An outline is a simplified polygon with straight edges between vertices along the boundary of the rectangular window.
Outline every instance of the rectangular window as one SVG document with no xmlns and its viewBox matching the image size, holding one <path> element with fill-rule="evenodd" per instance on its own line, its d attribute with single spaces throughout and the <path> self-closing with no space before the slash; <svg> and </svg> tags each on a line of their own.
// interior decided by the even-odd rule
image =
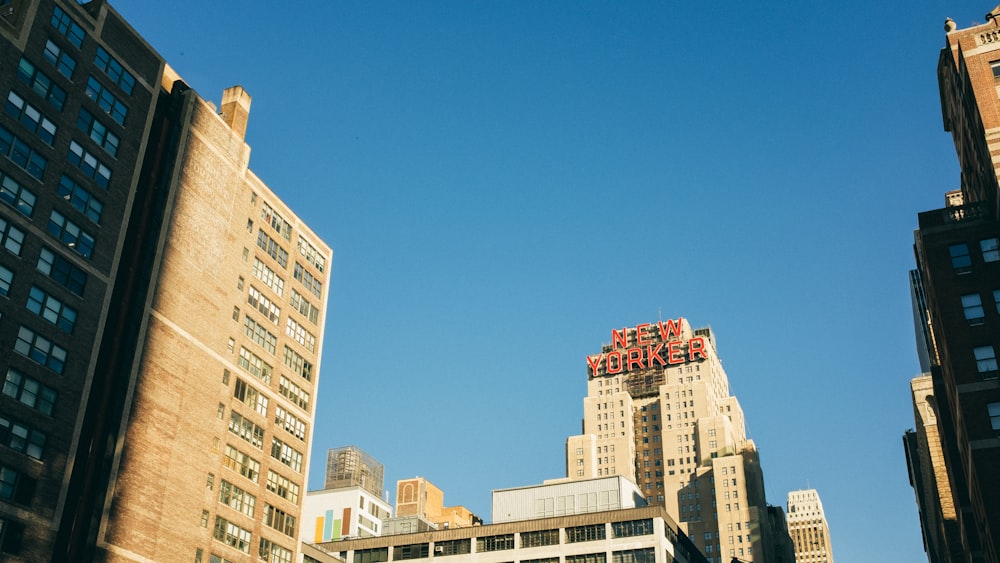
<svg viewBox="0 0 1000 563">
<path fill-rule="evenodd" d="M 270 321 L 276 324 L 280 315 L 280 308 L 273 304 L 271 300 L 251 285 L 248 291 L 248 303 L 264 315 Z"/>
<path fill-rule="evenodd" d="M 84 108 L 80 108 L 77 121 L 78 129 L 84 133 L 99 146 L 103 148 L 111 157 L 116 157 L 120 141 L 119 137 L 111 131 L 92 114 Z"/>
<path fill-rule="evenodd" d="M 10 467 L 0 464 L 0 499 L 4 499 L 18 504 L 25 505 L 30 504 L 32 498 L 35 490 L 36 482 L 35 480 L 17 471 Z M 0 527 L 0 537 L 2 537 L 2 527 Z"/>
<path fill-rule="evenodd" d="M 998 290 L 993 290 L 993 297 L 995 304 L 996 309 L 998 314 L 1000 314 L 1000 289 L 996 289 Z"/>
<path fill-rule="evenodd" d="M 5 127 L 0 126 L 0 154 L 6 156 L 13 162 L 35 178 L 41 180 L 47 166 L 48 160 Z"/>
<path fill-rule="evenodd" d="M 36 200 L 35 194 L 22 186 L 11 177 L 0 171 L 0 200 L 9 205 L 16 210 L 27 217 L 31 217 Z"/>
<path fill-rule="evenodd" d="M 5 112 L 23 125 L 30 131 L 38 136 L 42 141 L 51 146 L 57 131 L 57 126 L 37 109 L 26 101 L 11 89 L 5 106 Z"/>
<path fill-rule="evenodd" d="M 652 519 L 644 519 L 642 520 L 636 520 L 617 522 L 612 523 L 613 536 L 617 538 L 624 537 L 628 537 L 644 535 L 649 535 L 653 533 L 653 523 Z"/>
<path fill-rule="evenodd" d="M 77 316 L 77 311 L 38 287 L 32 285 L 26 304 L 28 310 L 38 315 L 64 332 L 72 334 Z"/>
<path fill-rule="evenodd" d="M 95 65 L 100 69 L 127 95 L 131 95 L 135 84 L 135 79 L 132 74 L 125 70 L 119 61 L 108 53 L 103 47 L 99 46 L 97 52 L 95 59 Z"/>
<path fill-rule="evenodd" d="M 10 252 L 17 256 L 20 256 L 20 251 L 25 238 L 25 233 L 1 217 L 0 218 L 0 245 Z"/>
<path fill-rule="evenodd" d="M 259 324 L 248 315 L 244 318 L 244 334 L 262 347 L 271 354 L 275 354 L 276 348 L 276 336 L 268 331 L 264 326 Z"/>
<path fill-rule="evenodd" d="M 293 415 L 280 406 L 276 406 L 276 411 L 275 422 L 286 431 L 301 441 L 305 441 L 306 430 L 306 426 L 304 422 Z"/>
<path fill-rule="evenodd" d="M 265 538 L 261 538 L 259 546 L 259 559 L 268 563 L 292 563 L 292 551 L 281 546 Z"/>
<path fill-rule="evenodd" d="M 76 47 L 81 48 L 85 33 L 81 26 L 76 23 L 64 10 L 56 6 L 50 23 L 54 27 Z"/>
<path fill-rule="evenodd" d="M 241 345 L 238 361 L 239 366 L 258 379 L 270 385 L 273 371 L 273 367 Z"/>
<path fill-rule="evenodd" d="M 298 451 L 276 438 L 272 438 L 271 457 L 279 461 L 297 472 L 301 472 L 302 460 L 302 454 Z"/>
<path fill-rule="evenodd" d="M 606 554 L 602 552 L 600 553 L 569 555 L 565 556 L 565 563 L 606 563 Z"/>
<path fill-rule="evenodd" d="M 354 563 L 380 563 L 388 561 L 388 547 L 381 547 L 377 548 L 363 549 L 355 550 L 354 555 Z"/>
<path fill-rule="evenodd" d="M 310 353 L 315 351 L 316 340 L 315 336 L 292 318 L 288 317 L 286 320 L 286 334 L 291 337 L 297 342 L 306 348 Z"/>
<path fill-rule="evenodd" d="M 313 305 L 293 288 L 291 292 L 290 302 L 291 306 L 308 319 L 311 323 L 316 324 L 318 323 L 318 319 L 319 309 Z"/>
<path fill-rule="evenodd" d="M 279 392 L 305 411 L 309 412 L 310 397 L 309 393 L 301 388 L 297 385 L 289 380 L 284 375 L 280 375 Z"/>
<path fill-rule="evenodd" d="M 977 365 L 978 372 L 985 378 L 996 378 L 998 374 L 998 364 L 993 346 L 982 346 L 974 348 L 974 355 Z"/>
<path fill-rule="evenodd" d="M 282 218 L 278 213 L 274 211 L 268 203 L 264 202 L 262 205 L 261 219 L 275 230 L 286 240 L 290 240 L 290 232 L 291 228 L 289 223 Z"/>
<path fill-rule="evenodd" d="M 76 61 L 70 56 L 59 46 L 51 40 L 48 40 L 44 49 L 43 54 L 48 61 L 55 66 L 57 70 L 67 78 L 72 80 L 72 75 L 76 65 Z"/>
<path fill-rule="evenodd" d="M 308 381 L 311 381 L 312 366 L 310 362 L 306 361 L 303 357 L 286 345 L 284 348 L 283 364 Z"/>
<path fill-rule="evenodd" d="M 655 563 L 655 553 L 654 548 L 646 548 L 616 551 L 612 553 L 612 563 Z"/>
<path fill-rule="evenodd" d="M 606 528 L 604 523 L 597 524 L 571 527 L 566 527 L 566 543 L 572 543 L 590 541 L 602 540 L 606 539 Z"/>
<path fill-rule="evenodd" d="M 285 477 L 269 469 L 267 480 L 267 490 L 272 492 L 285 499 L 297 505 L 299 499 L 300 489 L 299 485 Z"/>
<path fill-rule="evenodd" d="M 967 244 L 961 243 L 959 244 L 951 245 L 949 248 L 949 252 L 953 269 L 955 273 L 960 274 L 971 272 L 971 258 Z"/>
<path fill-rule="evenodd" d="M 263 444 L 264 430 L 253 422 L 247 419 L 235 411 L 231 411 L 231 415 L 229 423 L 229 431 L 245 440 L 257 449 L 262 449 Z"/>
<path fill-rule="evenodd" d="M 275 292 L 278 296 L 282 296 L 284 280 L 257 258 L 255 256 L 253 268 L 253 274 L 261 281 Z"/>
<path fill-rule="evenodd" d="M 269 400 L 256 389 L 241 378 L 237 378 L 234 387 L 234 397 L 253 409 L 258 413 L 266 417 Z"/>
<path fill-rule="evenodd" d="M 67 158 L 72 164 L 76 166 L 88 177 L 93 179 L 97 185 L 108 190 L 112 173 L 110 168 L 100 161 L 91 153 L 83 148 L 80 144 L 75 141 L 71 141 Z"/>
<path fill-rule="evenodd" d="M 434 541 L 434 553 L 435 557 L 440 556 L 445 556 L 467 554 L 471 554 L 471 542 L 469 538 L 462 538 L 462 539 Z"/>
<path fill-rule="evenodd" d="M 980 241 L 980 245 L 984 262 L 991 262 L 1000 261 L 1000 239 L 995 237 L 993 238 L 985 239 Z"/>
<path fill-rule="evenodd" d="M 88 79 L 87 85 L 85 91 L 86 95 L 92 100 L 108 115 L 120 125 L 124 125 L 124 121 L 127 115 L 127 107 L 95 78 L 92 74 Z"/>
<path fill-rule="evenodd" d="M 982 305 L 980 294 L 967 294 L 961 296 L 961 301 L 965 318 L 970 325 L 979 325 L 984 323 L 984 309 Z"/>
<path fill-rule="evenodd" d="M 297 248 L 300 254 L 305 258 L 307 262 L 311 264 L 320 272 L 325 272 L 325 257 L 311 244 L 300 235 L 298 238 Z"/>
<path fill-rule="evenodd" d="M 68 247 L 85 258 L 91 258 L 95 244 L 95 240 L 93 236 L 68 219 L 56 210 L 51 210 L 50 217 L 47 227 L 47 231 L 54 236 Z"/>
<path fill-rule="evenodd" d="M 552 529 L 547 530 L 524 532 L 520 532 L 520 544 L 521 548 L 537 547 L 551 545 L 559 545 L 559 529 Z"/>
<path fill-rule="evenodd" d="M 233 523 L 219 516 L 216 516 L 213 533 L 213 537 L 217 540 L 236 549 L 245 553 L 249 553 L 249 548 L 251 536 L 250 531 L 240 527 Z"/>
<path fill-rule="evenodd" d="M 288 252 L 281 247 L 276 240 L 273 239 L 260 227 L 258 234 L 257 244 L 264 252 L 277 261 L 280 266 L 286 269 L 288 260 Z"/>
<path fill-rule="evenodd" d="M 241 475 L 256 483 L 258 479 L 260 471 L 260 463 L 227 443 L 223 463 L 227 467 L 237 472 Z"/>
<path fill-rule="evenodd" d="M 295 537 L 295 527 L 296 521 L 295 517 L 288 514 L 284 511 L 275 507 L 265 503 L 263 514 L 263 523 L 268 526 L 290 537 Z"/>
<path fill-rule="evenodd" d="M 987 405 L 988 415 L 990 418 L 991 428 L 996 431 L 1000 431 L 1000 402 L 996 403 L 990 403 Z"/>
<path fill-rule="evenodd" d="M 429 549 L 429 543 L 423 543 L 421 544 L 413 544 L 394 546 L 393 549 L 393 560 L 418 559 L 428 558 Z"/>
<path fill-rule="evenodd" d="M 8 296 L 14 275 L 12 271 L 0 264 L 0 296 Z"/>
<path fill-rule="evenodd" d="M 58 393 L 53 389 L 32 378 L 25 375 L 13 368 L 8 368 L 2 390 L 3 394 L 29 407 L 37 410 L 44 415 L 51 416 Z"/>
<path fill-rule="evenodd" d="M 19 63 L 17 73 L 18 78 L 40 96 L 48 102 L 51 106 L 60 111 L 63 109 L 67 96 L 66 91 L 52 81 L 46 74 L 42 72 L 32 63 L 23 57 Z"/>
<path fill-rule="evenodd" d="M 297 280 L 307 289 L 311 291 L 316 297 L 321 298 L 322 290 L 322 283 L 317 279 L 313 277 L 311 273 L 304 268 L 300 263 L 296 262 L 294 266 L 293 276 Z"/>
<path fill-rule="evenodd" d="M 87 274 L 64 257 L 43 246 L 41 249 L 36 269 L 62 285 L 78 296 L 83 296 L 87 280 Z"/>
<path fill-rule="evenodd" d="M 254 516 L 256 497 L 237 486 L 223 479 L 220 484 L 219 502 L 228 506 L 250 517 Z"/>
<path fill-rule="evenodd" d="M 20 326 L 14 348 L 16 352 L 50 369 L 58 374 L 62 373 L 66 361 L 67 351 L 24 326 Z"/>
<path fill-rule="evenodd" d="M 0 446 L 6 446 L 17 452 L 25 454 L 32 458 L 41 460 L 46 439 L 45 434 L 22 423 L 0 416 Z"/>
</svg>

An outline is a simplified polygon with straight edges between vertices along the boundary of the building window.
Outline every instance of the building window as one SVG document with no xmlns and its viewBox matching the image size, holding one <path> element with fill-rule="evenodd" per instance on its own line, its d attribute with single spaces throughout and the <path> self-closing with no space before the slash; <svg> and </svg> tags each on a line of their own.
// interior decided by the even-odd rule
<svg viewBox="0 0 1000 563">
<path fill-rule="evenodd" d="M 633 549 L 613 552 L 612 557 L 612 563 L 655 563 L 655 549 L 651 547 L 649 548 Z"/>
<path fill-rule="evenodd" d="M 240 437 L 258 449 L 262 449 L 264 434 L 264 429 L 244 417 L 235 411 L 231 411 L 231 415 L 228 427 L 230 432 Z"/>
<path fill-rule="evenodd" d="M 514 549 L 514 534 L 501 534 L 503 535 L 486 536 L 476 538 L 476 549 L 477 553 L 492 551 L 509 550 Z"/>
<path fill-rule="evenodd" d="M 0 415 L 0 446 L 5 446 L 19 453 L 23 453 L 32 458 L 41 460 L 44 446 L 46 441 L 46 435 L 36 429 L 4 417 Z"/>
<path fill-rule="evenodd" d="M 303 457 L 301 453 L 276 438 L 272 438 L 271 457 L 279 461 L 297 472 L 301 472 L 302 461 Z"/>
<path fill-rule="evenodd" d="M 80 108 L 77 121 L 78 128 L 97 144 L 113 157 L 116 157 L 120 141 L 119 137 L 111 131 L 92 114 L 84 108 Z"/>
<path fill-rule="evenodd" d="M 287 478 L 269 469 L 268 473 L 266 489 L 291 502 L 297 504 L 299 497 L 300 489 L 299 485 L 293 482 Z"/>
<path fill-rule="evenodd" d="M 253 517 L 255 508 L 256 497 L 240 488 L 223 479 L 220 484 L 219 502 L 228 506 L 248 516 Z"/>
<path fill-rule="evenodd" d="M 121 125 L 124 125 L 124 121 L 127 115 L 128 108 L 119 100 L 92 75 L 88 79 L 85 92 L 87 96 L 95 102 L 108 115 L 115 121 Z"/>
<path fill-rule="evenodd" d="M 57 68 L 57 70 L 67 78 L 72 80 L 72 75 L 76 65 L 76 61 L 71 57 L 60 47 L 51 40 L 48 40 L 43 52 L 44 57 Z"/>
<path fill-rule="evenodd" d="M 566 527 L 566 542 L 571 543 L 600 540 L 606 539 L 606 527 L 604 523 L 597 524 L 571 527 Z M 645 488 L 651 488 L 648 483 Z"/>
<path fill-rule="evenodd" d="M 284 282 L 282 278 L 257 258 L 255 257 L 253 268 L 253 275 L 270 288 L 280 297 L 283 293 L 283 286 Z"/>
<path fill-rule="evenodd" d="M 440 541 L 434 541 L 434 556 L 447 556 L 452 555 L 467 554 L 471 553 L 471 542 L 469 538 Z"/>
<path fill-rule="evenodd" d="M 40 96 L 48 102 L 51 106 L 60 111 L 63 109 L 67 95 L 65 90 L 57 85 L 45 74 L 38 70 L 36 66 L 26 59 L 22 58 L 19 63 L 17 72 L 18 78 Z"/>
<path fill-rule="evenodd" d="M 14 275 L 12 271 L 0 264 L 0 296 L 8 296 Z"/>
<path fill-rule="evenodd" d="M 72 334 L 77 316 L 76 310 L 36 286 L 32 286 L 26 304 L 28 310 L 38 315 L 64 332 Z"/>
<path fill-rule="evenodd" d="M 277 261 L 282 268 L 287 268 L 288 252 L 279 245 L 277 241 L 272 238 L 260 227 L 258 234 L 257 244 L 264 252 Z"/>
<path fill-rule="evenodd" d="M 52 414 L 54 404 L 57 398 L 57 392 L 53 389 L 32 378 L 25 375 L 13 368 L 8 369 L 2 389 L 3 394 L 15 400 L 48 416 Z"/>
<path fill-rule="evenodd" d="M 263 325 L 259 324 L 246 314 L 244 321 L 244 334 L 262 347 L 271 354 L 275 354 L 276 348 L 276 336 L 268 331 Z"/>
<path fill-rule="evenodd" d="M 618 538 L 623 537 L 629 537 L 643 535 L 649 535 L 653 533 L 653 523 L 652 519 L 645 519 L 641 520 L 636 520 L 617 522 L 612 522 L 612 530 L 614 537 Z"/>
<path fill-rule="evenodd" d="M 301 255 L 305 256 L 306 261 L 316 267 L 319 272 L 323 272 L 325 268 L 325 257 L 312 245 L 300 235 L 298 239 L 298 243 L 297 248 Z"/>
<path fill-rule="evenodd" d="M 82 297 L 87 281 L 87 274 L 81 269 L 72 264 L 68 260 L 45 247 L 42 247 L 37 264 L 36 269 L 62 285 L 75 294 Z"/>
<path fill-rule="evenodd" d="M 971 272 L 971 258 L 968 247 L 964 242 L 959 244 L 951 245 L 949 248 L 949 252 L 953 269 L 955 273 L 960 274 Z"/>
<path fill-rule="evenodd" d="M 559 529 L 544 530 L 520 533 L 520 548 L 537 547 L 551 545 L 556 545 L 560 544 Z"/>
<path fill-rule="evenodd" d="M 292 552 L 288 549 L 281 546 L 265 538 L 261 538 L 259 546 L 259 556 L 260 560 L 270 563 L 292 563 Z"/>
<path fill-rule="evenodd" d="M 58 193 L 62 198 L 96 224 L 100 224 L 103 211 L 103 204 L 82 186 L 67 176 L 63 175 L 58 188 Z"/>
<path fill-rule="evenodd" d="M 293 273 L 293 277 L 301 283 L 304 287 L 312 292 L 316 297 L 321 298 L 322 290 L 322 283 L 317 279 L 299 263 L 295 262 Z"/>
<path fill-rule="evenodd" d="M 989 403 L 987 406 L 991 424 L 991 428 L 996 431 L 1000 431 L 1000 402 L 996 403 Z"/>
<path fill-rule="evenodd" d="M 991 262 L 1000 261 L 1000 239 L 995 237 L 993 238 L 985 239 L 980 241 L 980 245 L 984 262 Z"/>
<path fill-rule="evenodd" d="M 1000 314 L 1000 289 L 996 289 L 998 290 L 993 290 L 993 298 L 995 303 L 996 309 L 998 314 Z"/>
<path fill-rule="evenodd" d="M 380 563 L 388 561 L 388 547 L 378 547 L 380 548 L 360 549 L 354 551 L 354 556 L 353 563 Z"/>
<path fill-rule="evenodd" d="M 287 346 L 284 346 L 283 364 L 308 381 L 311 381 L 312 366 L 310 362 L 306 361 L 303 357 Z"/>
<path fill-rule="evenodd" d="M 998 365 L 993 345 L 983 346 L 974 348 L 974 355 L 977 365 L 977 371 L 987 378 L 995 378 L 998 374 Z"/>
<path fill-rule="evenodd" d="M 0 153 L 8 158 L 35 178 L 41 180 L 47 166 L 47 159 L 33 149 L 21 139 L 4 127 L 0 126 Z"/>
<path fill-rule="evenodd" d="M 565 555 L 565 563 L 606 563 L 606 554 L 602 552 L 601 553 L 597 553 L 573 555 Z"/>
<path fill-rule="evenodd" d="M 261 293 L 261 292 L 251 285 L 248 291 L 248 302 L 251 306 L 256 308 L 260 312 L 270 321 L 276 324 L 280 315 L 280 308 L 274 304 L 269 298 Z"/>
<path fill-rule="evenodd" d="M 280 405 L 276 407 L 275 423 L 300 440 L 305 442 L 306 430 L 306 426 L 304 422 L 285 410 Z"/>
<path fill-rule="evenodd" d="M 135 78 L 113 57 L 102 47 L 98 46 L 97 53 L 95 59 L 95 65 L 103 71 L 113 82 L 119 86 L 126 95 L 131 95 L 135 84 Z"/>
<path fill-rule="evenodd" d="M 297 310 L 313 324 L 317 324 L 319 311 L 318 307 L 314 306 L 293 288 L 291 294 L 290 303 L 293 308 Z"/>
<path fill-rule="evenodd" d="M 215 539 L 234 548 L 245 553 L 249 553 L 250 538 L 251 534 L 249 530 L 244 529 L 219 516 L 216 516 L 213 534 Z"/>
<path fill-rule="evenodd" d="M 93 236 L 82 229 L 76 224 L 68 219 L 56 210 L 51 210 L 50 217 L 47 227 L 47 231 L 80 255 L 88 259 L 92 256 L 95 244 L 95 240 Z"/>
<path fill-rule="evenodd" d="M 56 125 L 33 106 L 29 104 L 20 96 L 11 89 L 4 110 L 7 113 L 30 131 L 38 136 L 42 141 L 51 146 L 57 131 Z"/>
<path fill-rule="evenodd" d="M 258 379 L 265 383 L 270 384 L 273 371 L 273 366 L 265 362 L 260 358 L 242 346 L 239 353 L 238 363 L 243 369 Z"/>
<path fill-rule="evenodd" d="M 81 26 L 76 23 L 64 10 L 56 6 L 50 23 L 54 27 L 76 47 L 81 48 L 85 33 Z"/>
<path fill-rule="evenodd" d="M 21 248 L 25 238 L 24 232 L 0 217 L 0 245 L 13 254 L 19 257 Z"/>
<path fill-rule="evenodd" d="M 72 164 L 76 166 L 88 177 L 92 179 L 102 188 L 108 189 L 112 175 L 111 169 L 100 161 L 91 153 L 83 148 L 80 144 L 75 141 L 71 141 L 67 158 Z"/>
<path fill-rule="evenodd" d="M 66 350 L 54 344 L 49 340 L 37 334 L 26 327 L 21 326 L 14 347 L 15 351 L 42 365 L 47 367 L 56 373 L 61 374 L 65 364 L 67 355 Z"/>
<path fill-rule="evenodd" d="M 290 224 L 281 217 L 278 213 L 274 211 L 268 203 L 264 202 L 262 205 L 261 219 L 268 224 L 282 236 L 286 240 L 290 240 L 290 233 L 291 229 Z M 252 204 L 256 198 L 256 194 L 252 194 Z"/>
<path fill-rule="evenodd" d="M 303 326 L 290 317 L 286 318 L 286 334 L 291 337 L 310 352 L 315 352 L 316 339 L 314 335 Z"/>
<path fill-rule="evenodd" d="M 423 543 L 421 544 L 413 544 L 394 546 L 393 551 L 393 560 L 416 559 L 420 559 L 427 558 L 429 553 L 429 543 Z"/>
<path fill-rule="evenodd" d="M 267 417 L 267 410 L 269 402 L 268 398 L 262 394 L 256 389 L 241 378 L 237 378 L 234 387 L 234 397 L 253 409 L 259 414 Z"/>
<path fill-rule="evenodd" d="M 289 380 L 281 374 L 279 384 L 279 392 L 305 411 L 309 411 L 310 401 L 310 396 L 308 392 L 303 390 L 297 385 Z"/>
<path fill-rule="evenodd" d="M 979 325 L 984 323 L 984 310 L 982 304 L 981 299 L 979 294 L 967 294 L 961 296 L 961 301 L 963 308 L 965 318 L 970 325 Z"/>
<path fill-rule="evenodd" d="M 223 464 L 227 467 L 239 473 L 245 477 L 256 483 L 260 472 L 260 463 L 249 456 L 241 452 L 235 448 L 227 444 Z"/>
<path fill-rule="evenodd" d="M 28 505 L 33 497 L 36 481 L 10 467 L 0 464 L 0 499 L 8 500 L 18 504 Z"/>
</svg>

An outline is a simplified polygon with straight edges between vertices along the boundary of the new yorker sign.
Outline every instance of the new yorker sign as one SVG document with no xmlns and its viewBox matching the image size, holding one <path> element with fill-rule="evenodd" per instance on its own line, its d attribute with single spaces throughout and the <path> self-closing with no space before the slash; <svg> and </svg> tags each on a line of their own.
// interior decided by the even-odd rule
<svg viewBox="0 0 1000 563">
<path fill-rule="evenodd" d="M 644 323 L 632 328 L 612 329 L 612 350 L 596 355 L 587 357 L 590 377 L 595 377 L 619 374 L 630 371 L 681 364 L 705 357 L 705 341 L 703 337 L 694 337 L 685 341 L 681 339 L 683 317 L 675 320 L 660 321 L 656 324 Z M 634 332 L 635 337 L 632 347 L 628 342 L 629 332 Z"/>
</svg>

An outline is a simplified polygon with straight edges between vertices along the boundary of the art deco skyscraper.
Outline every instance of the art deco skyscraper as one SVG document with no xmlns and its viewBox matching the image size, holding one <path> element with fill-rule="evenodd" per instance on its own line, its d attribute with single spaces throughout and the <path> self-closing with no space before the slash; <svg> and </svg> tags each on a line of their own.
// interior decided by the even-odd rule
<svg viewBox="0 0 1000 563">
<path fill-rule="evenodd" d="M 787 511 L 787 522 L 788 530 L 794 545 L 796 563 L 834 563 L 829 528 L 818 493 L 815 489 L 788 492 Z"/>
<path fill-rule="evenodd" d="M 239 86 L 224 92 L 220 109 L 197 96 L 105 1 L 9 0 L 0 5 L 0 85 L 7 102 L 0 120 L 0 368 L 4 379 L 0 401 L 0 558 L 4 561 L 195 561 L 255 559 L 288 562 L 296 556 L 298 519 L 305 482 L 332 251 L 248 168 L 249 148 L 244 140 L 251 98 Z"/>
<path fill-rule="evenodd" d="M 583 434 L 567 439 L 567 477 L 574 480 L 609 475 L 623 475 L 637 483 L 650 504 L 664 504 L 710 561 L 729 561 L 733 556 L 746 561 L 773 561 L 779 558 L 776 538 L 787 531 L 774 529 L 768 517 L 760 459 L 753 441 L 746 437 L 743 414 L 738 400 L 730 395 L 728 378 L 716 351 L 714 335 L 709 328 L 692 329 L 684 318 L 612 330 L 612 343 L 605 345 L 600 353 L 588 357 L 587 396 L 584 400 Z"/>
<path fill-rule="evenodd" d="M 1000 373 L 997 356 L 1000 351 L 1000 174 L 1000 95 L 1000 8 L 985 15 L 986 24 L 960 30 L 950 18 L 945 25 L 945 45 L 937 66 L 944 128 L 952 134 L 961 171 L 959 191 L 947 193 L 945 208 L 919 214 L 914 246 L 917 268 L 913 276 L 919 355 L 930 379 L 915 379 L 911 385 L 918 428 L 906 440 L 911 482 L 916 489 L 929 561 L 1000 562 L 1000 483 L 995 479 L 1000 462 Z"/>
</svg>

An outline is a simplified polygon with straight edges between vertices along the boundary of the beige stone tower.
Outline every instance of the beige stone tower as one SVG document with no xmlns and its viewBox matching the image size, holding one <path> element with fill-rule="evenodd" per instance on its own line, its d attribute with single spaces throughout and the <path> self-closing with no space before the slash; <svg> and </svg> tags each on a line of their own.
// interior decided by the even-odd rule
<svg viewBox="0 0 1000 563">
<path fill-rule="evenodd" d="M 794 545 L 796 563 L 834 563 L 829 527 L 823 509 L 818 493 L 815 489 L 788 492 L 787 512 L 788 529 Z"/>
<path fill-rule="evenodd" d="M 692 329 L 686 319 L 680 318 L 612 330 L 612 342 L 605 345 L 600 353 L 588 357 L 588 393 L 584 400 L 583 434 L 566 439 L 567 478 L 582 479 L 607 475 L 622 475 L 636 482 L 649 503 L 664 505 L 710 561 L 729 561 L 732 556 L 747 561 L 766 561 L 773 548 L 759 461 L 754 443 L 746 437 L 743 414 L 738 401 L 729 394 L 729 382 L 715 348 L 714 336 L 710 328 Z"/>
</svg>

